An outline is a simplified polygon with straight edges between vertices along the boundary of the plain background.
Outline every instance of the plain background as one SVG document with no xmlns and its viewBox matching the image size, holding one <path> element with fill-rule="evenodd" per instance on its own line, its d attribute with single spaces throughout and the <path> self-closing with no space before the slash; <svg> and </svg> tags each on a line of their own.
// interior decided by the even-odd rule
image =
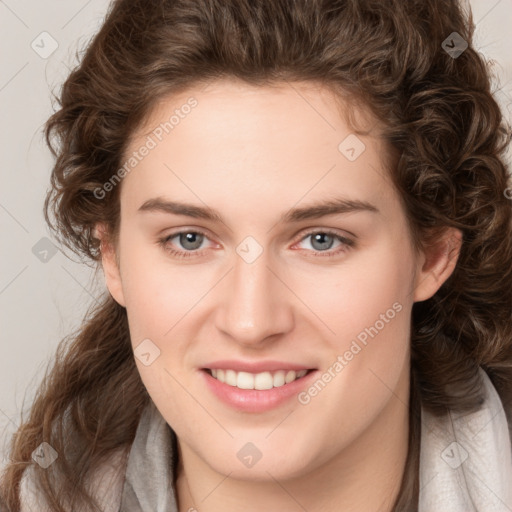
<svg viewBox="0 0 512 512">
<path fill-rule="evenodd" d="M 0 315 L 2 337 L 0 353 L 0 466 L 5 464 L 7 443 L 19 424 L 22 409 L 27 412 L 40 380 L 60 340 L 78 327 L 87 308 L 102 294 L 104 287 L 101 276 L 85 265 L 69 259 L 60 251 L 53 253 L 42 212 L 43 203 L 52 165 L 52 159 L 42 136 L 42 127 L 53 110 L 52 93 L 58 94 L 60 85 L 76 62 L 76 56 L 99 27 L 108 7 L 107 0 L 49 0 L 44 2 L 32 0 L 0 0 L 0 31 L 1 65 L 0 70 L 1 154 L 0 223 L 1 228 Z M 486 58 L 495 61 L 495 71 L 498 76 L 495 82 L 496 97 L 511 123 L 512 120 L 512 0 L 470 0 L 477 26 L 475 46 Z"/>
</svg>

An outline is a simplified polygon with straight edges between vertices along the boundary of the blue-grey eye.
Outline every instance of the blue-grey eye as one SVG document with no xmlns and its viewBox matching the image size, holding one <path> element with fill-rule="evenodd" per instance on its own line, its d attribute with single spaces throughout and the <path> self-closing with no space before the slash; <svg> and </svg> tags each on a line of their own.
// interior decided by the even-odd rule
<svg viewBox="0 0 512 512">
<path fill-rule="evenodd" d="M 324 250 L 329 250 L 332 246 L 334 242 L 334 236 L 327 233 L 318 232 L 318 233 L 308 235 L 312 240 L 311 244 L 315 250 L 323 251 Z"/>
<path fill-rule="evenodd" d="M 204 239 L 204 235 L 194 232 L 183 232 L 174 236 L 179 236 L 179 242 L 182 247 L 189 250 L 194 250 L 198 249 L 201 245 Z"/>
</svg>

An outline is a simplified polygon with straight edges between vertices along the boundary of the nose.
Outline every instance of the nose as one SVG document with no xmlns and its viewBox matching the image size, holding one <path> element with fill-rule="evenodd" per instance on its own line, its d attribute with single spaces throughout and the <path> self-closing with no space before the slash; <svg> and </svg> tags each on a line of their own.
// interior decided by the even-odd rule
<svg viewBox="0 0 512 512">
<path fill-rule="evenodd" d="M 221 291 L 222 295 L 219 306 L 216 310 L 216 325 L 217 329 L 234 340 L 238 344 L 254 348 L 263 346 L 293 329 L 293 294 L 287 286 L 278 270 L 271 266 L 267 252 L 263 252 L 254 262 L 249 262 L 236 253 L 234 257 L 234 266 L 224 281 Z"/>
</svg>

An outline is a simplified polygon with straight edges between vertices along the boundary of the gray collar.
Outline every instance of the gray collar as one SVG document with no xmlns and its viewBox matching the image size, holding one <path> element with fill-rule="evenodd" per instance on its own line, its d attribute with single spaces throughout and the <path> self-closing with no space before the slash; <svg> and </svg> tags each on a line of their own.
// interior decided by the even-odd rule
<svg viewBox="0 0 512 512">
<path fill-rule="evenodd" d="M 446 416 L 437 417 L 422 408 L 422 426 L 420 461 L 420 479 L 419 512 L 505 512 L 512 512 L 512 452 L 509 428 L 503 405 L 496 390 L 486 373 L 481 368 L 480 372 L 485 390 L 485 400 L 481 408 L 468 414 L 449 412 Z"/>
<path fill-rule="evenodd" d="M 173 485 L 173 478 L 176 468 L 176 438 L 174 433 L 151 400 L 143 412 L 129 454 L 121 502 L 120 512 L 178 512 L 176 498 Z"/>
</svg>

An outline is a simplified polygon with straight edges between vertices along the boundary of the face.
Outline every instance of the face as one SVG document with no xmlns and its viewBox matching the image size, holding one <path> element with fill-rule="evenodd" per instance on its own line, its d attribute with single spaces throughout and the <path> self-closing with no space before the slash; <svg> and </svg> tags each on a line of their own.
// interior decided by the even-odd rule
<svg viewBox="0 0 512 512">
<path fill-rule="evenodd" d="M 115 259 L 107 250 L 102 258 L 107 284 L 114 298 L 126 307 L 137 368 L 153 402 L 176 433 L 182 450 L 219 472 L 247 479 L 292 478 L 371 444 L 382 428 L 393 428 L 390 418 L 408 402 L 410 319 L 413 302 L 431 297 L 452 271 L 454 262 L 441 250 L 430 256 L 413 250 L 405 213 L 385 169 L 386 148 L 379 138 L 378 124 L 362 110 L 356 110 L 371 134 L 356 137 L 341 115 L 335 99 L 326 89 L 305 83 L 275 87 L 255 87 L 225 80 L 166 98 L 137 132 L 125 157 L 138 160 L 124 177 L 120 194 L 121 220 Z"/>
</svg>

